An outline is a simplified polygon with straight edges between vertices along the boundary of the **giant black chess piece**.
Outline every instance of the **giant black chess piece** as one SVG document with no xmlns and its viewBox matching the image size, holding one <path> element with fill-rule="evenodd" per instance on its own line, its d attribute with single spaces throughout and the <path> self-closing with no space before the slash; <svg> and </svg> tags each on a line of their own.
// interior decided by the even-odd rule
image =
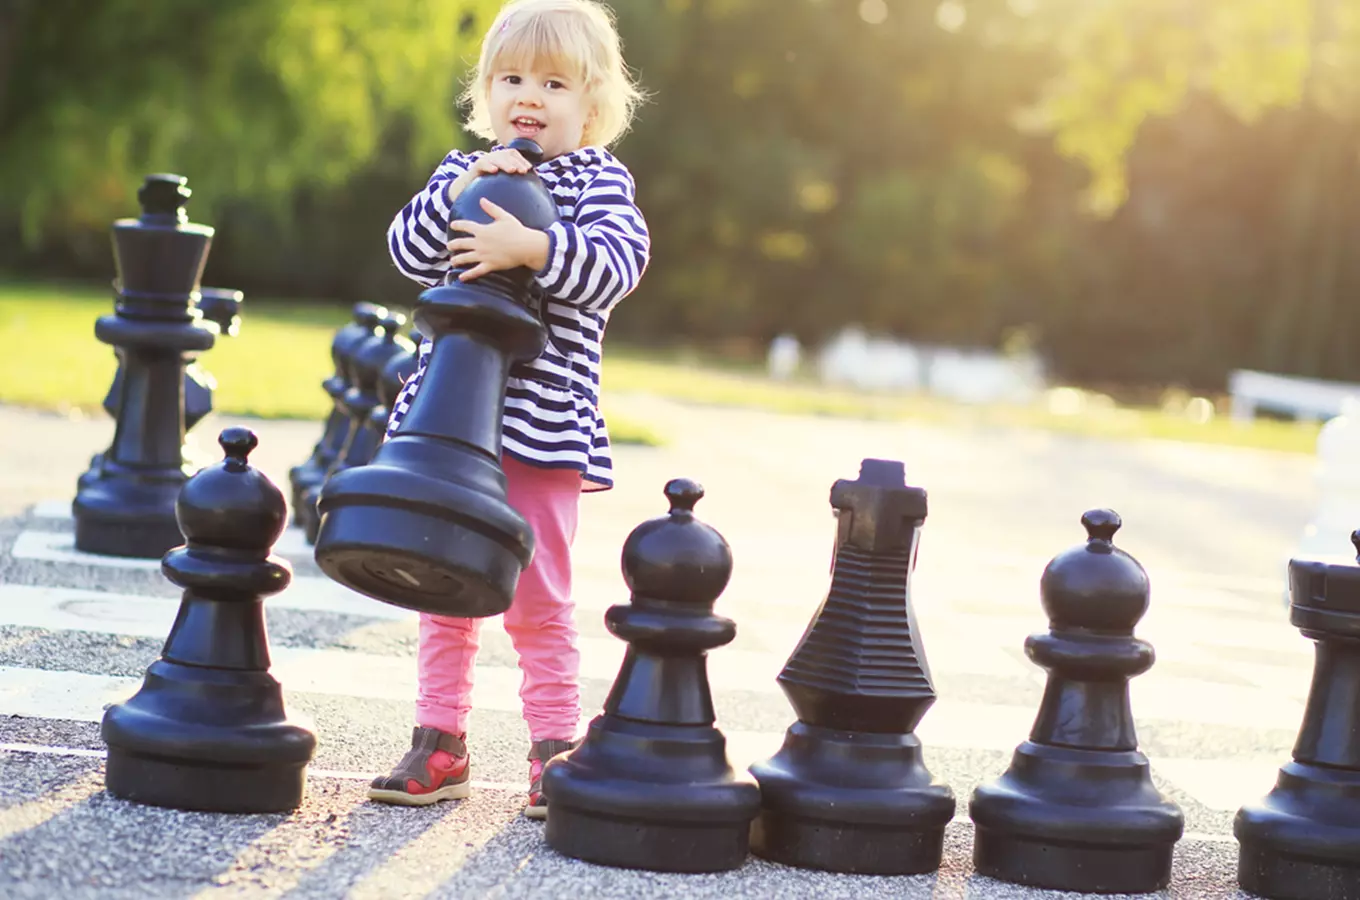
<svg viewBox="0 0 1360 900">
<path fill-rule="evenodd" d="M 299 507 L 298 518 L 309 543 L 316 543 L 320 525 L 319 498 L 325 484 L 338 473 L 369 463 L 381 442 L 383 433 L 372 428 L 372 413 L 380 404 L 379 383 L 387 363 L 394 357 L 412 352 L 414 343 L 399 333 L 406 316 L 389 310 L 380 321 L 374 333 L 356 346 L 350 358 L 351 383 L 342 398 L 342 404 L 349 421 L 342 444 L 323 482 L 306 489 Z"/>
<path fill-rule="evenodd" d="M 183 379 L 186 439 L 182 449 L 185 462 L 191 472 L 202 466 L 199 450 L 190 438 L 195 426 L 213 410 L 213 398 L 216 382 L 212 375 L 198 362 L 188 362 Z M 200 289 L 196 307 L 202 316 L 200 322 L 218 335 L 234 337 L 239 333 L 243 292 L 230 289 L 205 287 Z M 105 411 L 116 421 L 118 417 L 118 405 L 123 392 L 124 368 L 121 350 L 114 348 L 119 361 L 114 377 L 102 405 Z M 104 451 L 92 457 L 90 468 L 78 479 L 78 489 L 99 477 Z"/>
<path fill-rule="evenodd" d="M 831 489 L 830 504 L 837 510 L 838 530 L 831 586 L 826 598 L 778 679 L 800 720 L 788 729 L 782 750 L 770 760 L 750 767 L 761 789 L 762 811 L 752 831 L 753 853 L 789 865 L 850 873 L 917 874 L 936 870 L 941 862 L 944 830 L 956 811 L 953 791 L 925 769 L 920 740 L 912 733 L 936 698 L 912 609 L 909 585 L 919 530 L 927 514 L 926 491 L 905 485 L 903 463 L 866 458 L 856 481 L 838 480 Z"/>
<path fill-rule="evenodd" d="M 279 683 L 272 677 L 262 598 L 285 589 L 292 578 L 289 564 L 269 552 L 286 524 L 286 507 L 281 490 L 247 462 L 258 440 L 247 428 L 229 428 L 219 438 L 226 460 L 201 470 L 182 487 L 176 510 L 188 543 L 166 554 L 161 566 L 167 578 L 185 589 L 179 612 L 158 661 L 149 666 L 141 689 L 125 702 L 111 706 L 104 716 L 101 734 L 108 747 L 106 787 L 115 796 L 152 805 L 224 812 L 263 812 L 295 809 L 303 799 L 307 765 L 315 752 L 315 734 L 286 715 Z"/>
<path fill-rule="evenodd" d="M 1239 846 L 1238 882 L 1243 889 L 1275 900 L 1330 900 L 1360 897 L 1360 702 L 1360 556 L 1354 565 L 1328 560 L 1294 559 L 1289 562 L 1290 622 L 1315 643 L 1315 666 L 1307 703 L 1291 761 L 1281 767 L 1274 789 L 1262 799 L 1239 810 L 1233 827 Z M 1355 548 L 1360 552 L 1360 530 L 1351 534 Z"/>
<path fill-rule="evenodd" d="M 412 344 L 411 349 L 395 354 L 384 367 L 377 384 L 377 403 L 371 411 L 368 426 L 371 430 L 376 446 L 381 444 L 385 436 L 392 408 L 403 386 L 416 372 L 418 361 L 418 349 L 421 336 L 414 332 L 411 336 Z"/>
<path fill-rule="evenodd" d="M 377 331 L 381 319 L 387 315 L 386 308 L 362 301 L 353 306 L 352 321 L 339 328 L 330 343 L 333 374 L 322 382 L 322 387 L 333 404 L 323 428 L 323 433 L 308 459 L 290 470 L 289 477 L 295 524 L 303 525 L 300 513 L 303 498 L 309 489 L 319 486 L 324 481 L 343 448 L 351 422 L 343 397 L 353 383 L 351 364 L 352 354 L 362 342 Z"/>
<path fill-rule="evenodd" d="M 969 807 L 975 827 L 974 862 L 977 873 L 1010 882 L 1057 890 L 1138 893 L 1156 891 L 1168 885 L 1174 846 L 1183 833 L 1184 814 L 1154 788 L 1147 758 L 1139 752 L 1129 697 L 1129 679 L 1150 669 L 1155 655 L 1151 645 L 1132 636 L 1149 603 L 1149 580 L 1141 564 L 1111 543 L 1122 522 L 1111 510 L 1090 510 L 1081 517 L 1088 541 L 1056 557 L 1045 569 L 1040 582 L 1041 601 L 1050 621 L 1050 632 L 1031 635 L 1024 644 L 1029 658 L 1049 671 L 1047 686 L 1030 737 L 1015 750 L 1011 766 L 997 781 L 977 787 Z"/>
<path fill-rule="evenodd" d="M 500 460 L 506 384 L 511 363 L 536 358 L 546 343 L 546 328 L 524 304 L 534 274 L 525 267 L 492 273 L 467 282 L 457 280 L 464 268 L 454 267 L 444 285 L 422 292 L 414 312 L 415 323 L 434 343 L 420 389 L 399 427 L 364 466 L 333 474 L 320 491 L 319 510 L 322 517 L 314 555 L 319 566 L 332 579 L 363 594 L 400 606 L 443 615 L 479 618 L 503 613 L 510 605 L 521 573 L 532 557 L 534 537 L 525 519 L 509 505 Z M 479 200 L 488 198 L 532 229 L 546 229 L 558 218 L 554 200 L 536 173 L 518 175 L 502 173 L 478 177 L 454 200 L 452 218 L 488 222 Z M 517 140 L 510 144 L 536 164 L 543 155 L 533 141 Z"/>
<path fill-rule="evenodd" d="M 184 384 L 186 367 L 197 353 L 213 347 L 217 328 L 206 327 L 196 306 L 200 279 L 214 231 L 210 227 L 189 223 L 183 207 L 191 193 L 180 175 L 149 175 L 138 193 L 143 212 L 139 219 L 119 219 L 112 227 L 117 276 L 115 314 L 98 318 L 94 331 L 99 340 L 116 348 L 123 369 L 113 443 L 79 482 L 73 509 L 76 548 L 85 552 L 144 558 L 156 558 L 183 541 L 175 517 L 175 500 L 191 469 L 184 457 L 186 418 Z"/>
<path fill-rule="evenodd" d="M 606 865 L 662 871 L 709 872 L 737 868 L 748 854 L 750 825 L 759 808 L 759 789 L 747 778 L 734 773 L 727 758 L 725 737 L 718 731 L 706 670 L 706 653 L 735 639 L 735 623 L 711 613 L 732 572 L 731 550 L 720 534 L 694 517 L 693 508 L 704 492 L 696 482 L 677 478 L 664 487 L 671 507 L 668 515 L 642 523 L 627 537 L 622 554 L 623 575 L 631 591 L 631 604 L 611 606 L 604 617 L 609 631 L 629 643 L 625 658 L 602 714 L 593 720 L 582 746 L 546 764 L 542 787 L 550 805 L 545 834 L 548 845 L 564 855 Z"/>
</svg>

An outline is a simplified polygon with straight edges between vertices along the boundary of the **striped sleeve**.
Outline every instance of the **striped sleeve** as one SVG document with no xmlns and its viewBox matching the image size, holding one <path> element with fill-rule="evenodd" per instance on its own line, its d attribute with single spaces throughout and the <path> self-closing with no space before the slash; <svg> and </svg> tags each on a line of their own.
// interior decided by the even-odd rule
<svg viewBox="0 0 1360 900">
<path fill-rule="evenodd" d="M 547 266 L 536 275 L 537 283 L 550 297 L 590 312 L 605 313 L 634 289 L 649 262 L 650 240 L 644 217 L 635 204 L 635 185 L 630 173 L 618 163 L 605 166 L 582 191 L 577 202 L 573 222 L 556 222 L 548 229 L 549 249 Z"/>
<path fill-rule="evenodd" d="M 449 254 L 446 235 L 450 212 L 446 189 L 448 184 L 466 171 L 476 157 L 454 149 L 441 163 L 430 178 L 425 188 L 413 197 L 398 213 L 389 227 L 387 234 L 390 254 L 396 266 L 403 274 L 424 285 L 431 286 L 441 283 L 449 267 Z"/>
</svg>

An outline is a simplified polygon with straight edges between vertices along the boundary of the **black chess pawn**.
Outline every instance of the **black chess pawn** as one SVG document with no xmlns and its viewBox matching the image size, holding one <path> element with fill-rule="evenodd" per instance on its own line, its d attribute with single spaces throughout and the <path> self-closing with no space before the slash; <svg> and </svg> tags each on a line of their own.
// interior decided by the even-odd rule
<svg viewBox="0 0 1360 900">
<path fill-rule="evenodd" d="M 500 465 L 505 397 L 511 364 L 536 357 L 546 344 L 546 327 L 526 305 L 534 273 L 525 267 L 491 273 L 463 283 L 458 277 L 467 267 L 453 267 L 444 284 L 421 293 L 413 314 L 417 326 L 433 342 L 420 388 L 393 435 L 379 447 L 369 464 L 333 474 L 320 490 L 315 562 L 330 578 L 360 593 L 399 606 L 447 616 L 484 617 L 503 613 L 511 603 L 521 573 L 533 556 L 534 537 L 526 521 L 507 501 L 505 475 Z M 533 171 L 525 174 L 498 173 L 476 177 L 453 203 L 452 220 L 490 221 L 479 201 L 489 199 L 531 228 L 546 229 L 557 219 L 555 200 Z M 534 163 L 542 158 L 542 150 L 530 140 L 518 139 L 510 144 Z"/>
<path fill-rule="evenodd" d="M 1024 644 L 1029 658 L 1049 671 L 1047 686 L 1030 737 L 1015 750 L 1011 766 L 997 781 L 977 787 L 969 806 L 975 827 L 974 864 L 978 874 L 1014 883 L 1066 891 L 1142 893 L 1160 890 L 1169 883 L 1174 846 L 1183 833 L 1184 814 L 1154 788 L 1147 758 L 1138 750 L 1128 681 L 1153 666 L 1153 646 L 1132 636 L 1149 603 L 1149 580 L 1141 564 L 1111 543 L 1122 522 L 1111 510 L 1090 510 L 1082 516 L 1088 542 L 1057 556 L 1044 570 L 1040 587 L 1043 607 L 1050 620 L 1050 632 L 1031 635 Z"/>
<path fill-rule="evenodd" d="M 762 811 L 751 833 L 754 854 L 788 865 L 849 873 L 916 874 L 937 870 L 941 862 L 944 830 L 956 811 L 953 791 L 927 771 L 915 729 L 936 698 L 912 608 L 909 583 L 919 531 L 927 512 L 926 491 L 906 486 L 901 462 L 865 459 L 857 481 L 838 480 L 831 489 L 830 504 L 837 510 L 838 530 L 831 585 L 827 596 L 777 680 L 799 716 L 776 756 L 750 768 L 760 787 Z"/>
<path fill-rule="evenodd" d="M 732 620 L 714 615 L 712 607 L 730 579 L 732 560 L 729 546 L 718 532 L 694 518 L 693 508 L 704 492 L 693 480 L 677 479 L 664 486 L 671 508 L 668 515 L 642 523 L 627 537 L 622 554 L 623 571 L 632 602 L 611 607 L 604 618 L 609 631 L 629 643 L 625 658 L 601 715 L 594 719 L 580 747 L 546 764 L 542 787 L 550 806 L 544 835 L 550 847 L 564 855 L 600 864 L 657 871 L 712 872 L 738 868 L 748 854 L 750 825 L 759 808 L 759 788 L 747 778 L 732 771 L 726 753 L 726 740 L 718 729 L 706 672 L 706 653 L 734 640 L 736 628 Z"/>
<path fill-rule="evenodd" d="M 379 445 L 383 441 L 393 405 L 406 381 L 413 376 L 417 367 L 419 337 L 418 333 L 412 333 L 413 347 L 408 351 L 404 351 L 393 356 L 384 367 L 377 386 L 378 403 L 371 412 L 368 425 L 372 432 L 375 443 Z"/>
<path fill-rule="evenodd" d="M 270 661 L 262 598 L 283 591 L 292 579 L 289 563 L 269 552 L 287 522 L 283 493 L 246 459 L 257 443 L 256 435 L 244 428 L 228 428 L 219 437 L 226 460 L 203 469 L 184 485 L 175 508 L 188 543 L 166 554 L 161 567 L 168 579 L 185 589 L 180 608 L 159 660 L 149 666 L 141 689 L 128 700 L 107 708 L 100 733 L 108 746 L 106 786 L 110 794 L 140 803 L 183 809 L 229 812 L 265 812 L 295 809 L 301 802 L 316 740 L 311 730 L 287 716 L 279 683 L 269 674 Z"/>
<path fill-rule="evenodd" d="M 320 526 L 318 503 L 324 484 L 340 472 L 368 464 L 382 440 L 382 431 L 375 432 L 371 426 L 371 415 L 379 403 L 378 389 L 383 370 L 392 357 L 413 351 L 413 343 L 399 332 L 406 319 L 402 314 L 389 311 L 380 321 L 377 330 L 356 347 L 350 358 L 351 384 L 342 397 L 342 403 L 349 419 L 344 441 L 324 480 L 306 490 L 300 503 L 298 516 L 309 544 L 316 544 Z"/>
<path fill-rule="evenodd" d="M 1360 555 L 1355 564 L 1296 558 L 1289 562 L 1290 622 L 1315 643 L 1315 662 L 1310 691 L 1291 760 L 1280 769 L 1275 788 L 1263 798 L 1238 810 L 1233 829 L 1239 844 L 1238 882 L 1243 889 L 1274 900 L 1333 900 L 1360 897 L 1360 702 Z M 1352 542 L 1360 553 L 1360 530 L 1352 533 Z"/>
<path fill-rule="evenodd" d="M 189 222 L 184 207 L 191 193 L 182 176 L 150 175 L 137 193 L 143 209 L 140 218 L 116 220 L 113 227 L 117 298 L 113 315 L 100 317 L 94 325 L 97 339 L 115 348 L 123 375 L 117 396 L 114 439 L 107 450 L 92 460 L 92 469 L 79 479 L 73 510 L 76 548 L 84 552 L 156 559 L 183 540 L 175 519 L 175 500 L 191 469 L 185 458 L 186 416 L 184 383 L 187 369 L 197 354 L 214 346 L 217 328 L 207 326 L 195 304 L 214 229 Z"/>
<path fill-rule="evenodd" d="M 351 422 L 344 400 L 344 395 L 352 385 L 351 357 L 355 349 L 366 339 L 374 335 L 388 311 L 383 307 L 363 302 L 353 305 L 351 321 L 338 329 L 332 340 L 331 351 L 333 374 L 322 382 L 322 388 L 330 399 L 332 407 L 324 425 L 322 436 L 306 461 L 292 468 L 289 473 L 294 523 L 302 526 L 303 520 L 299 512 L 305 492 L 324 481 L 344 445 Z"/>
</svg>

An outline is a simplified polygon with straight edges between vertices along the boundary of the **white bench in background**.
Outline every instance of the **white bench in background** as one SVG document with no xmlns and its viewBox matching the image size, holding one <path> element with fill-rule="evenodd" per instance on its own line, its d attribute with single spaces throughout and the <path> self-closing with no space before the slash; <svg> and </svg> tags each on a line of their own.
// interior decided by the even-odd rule
<svg viewBox="0 0 1360 900">
<path fill-rule="evenodd" d="M 1231 418 L 1235 421 L 1251 421 L 1259 409 L 1292 414 L 1297 418 L 1324 421 L 1340 415 L 1347 399 L 1360 400 L 1360 384 L 1330 381 L 1274 374 L 1250 370 L 1234 370 L 1229 377 L 1229 392 L 1231 399 Z"/>
</svg>

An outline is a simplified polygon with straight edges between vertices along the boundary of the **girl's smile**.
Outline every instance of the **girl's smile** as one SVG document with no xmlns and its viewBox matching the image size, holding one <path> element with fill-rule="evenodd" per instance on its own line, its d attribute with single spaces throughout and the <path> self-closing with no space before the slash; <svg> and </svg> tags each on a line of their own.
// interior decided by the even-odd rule
<svg viewBox="0 0 1360 900">
<path fill-rule="evenodd" d="M 593 105 L 579 80 L 544 66 L 506 66 L 495 71 L 490 83 L 488 106 L 497 141 L 504 145 L 518 137 L 531 138 L 543 149 L 546 158 L 551 158 L 579 149 L 584 143 L 585 128 L 593 111 Z"/>
</svg>

